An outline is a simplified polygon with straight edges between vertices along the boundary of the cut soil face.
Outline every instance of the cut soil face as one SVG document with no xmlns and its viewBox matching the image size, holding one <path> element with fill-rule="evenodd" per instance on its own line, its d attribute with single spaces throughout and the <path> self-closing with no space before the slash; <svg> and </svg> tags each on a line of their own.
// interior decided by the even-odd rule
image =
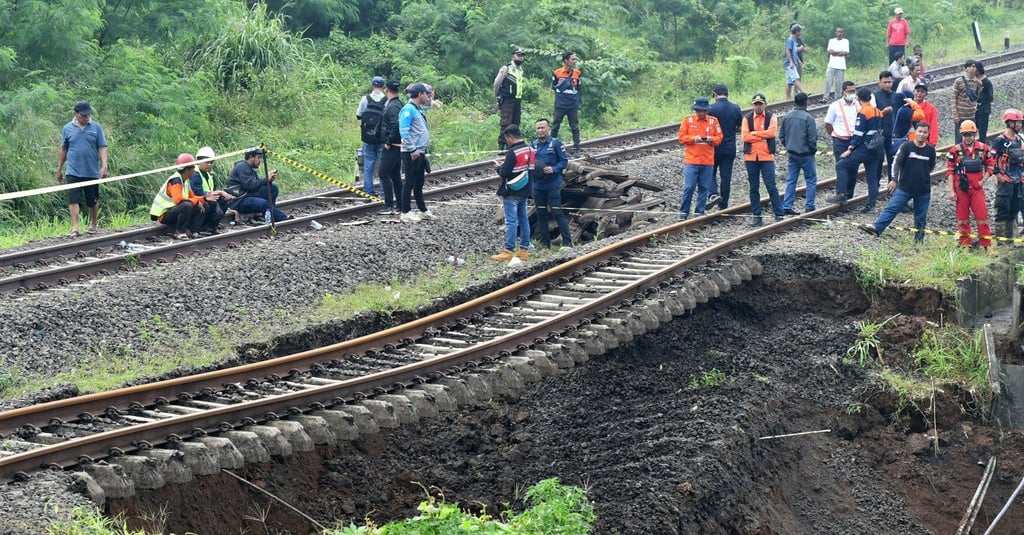
<svg viewBox="0 0 1024 535">
<path fill-rule="evenodd" d="M 899 360 L 946 301 L 932 292 L 904 293 L 876 308 L 857 285 L 853 268 L 814 256 L 761 256 L 765 274 L 681 318 L 570 371 L 527 386 L 521 393 L 350 443 L 246 468 L 240 475 L 322 522 L 384 522 L 414 515 L 426 487 L 452 501 L 496 514 L 504 502 L 515 503 L 527 486 L 549 477 L 586 488 L 598 515 L 595 533 L 679 534 L 694 533 L 954 533 L 992 454 L 1000 461 L 974 531 L 982 532 L 1011 494 L 1024 469 L 1018 453 L 1024 446 L 1020 433 L 1002 432 L 968 420 L 958 409 L 962 396 L 948 388 L 936 401 L 940 451 L 934 453 L 923 414 L 893 424 L 894 402 L 866 369 L 843 361 L 858 332 L 856 320 L 881 321 L 897 312 L 901 314 L 882 338 L 886 355 Z M 130 514 L 132 527 L 154 527 L 141 516 L 162 516 L 165 531 L 211 534 L 269 529 L 283 534 L 315 531 L 306 520 L 222 474 L 108 503 L 109 512 Z M 1011 533 L 1024 523 L 1024 508 L 1015 507 L 996 532 Z M 826 429 L 830 432 L 762 441 L 759 437 Z M 705 378 L 725 376 L 721 385 Z"/>
</svg>

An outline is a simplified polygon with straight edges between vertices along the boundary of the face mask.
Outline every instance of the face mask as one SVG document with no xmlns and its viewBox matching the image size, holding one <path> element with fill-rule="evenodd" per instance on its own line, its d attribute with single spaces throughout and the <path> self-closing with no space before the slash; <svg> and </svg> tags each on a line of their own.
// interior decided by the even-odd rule
<svg viewBox="0 0 1024 535">
<path fill-rule="evenodd" d="M 847 102 L 854 102 L 856 99 L 856 95 L 854 94 L 844 94 L 844 97 Z"/>
<path fill-rule="evenodd" d="M 423 104 L 419 106 L 419 109 L 423 111 L 427 111 L 427 110 L 431 109 L 432 101 L 432 99 L 428 98 Z"/>
<path fill-rule="evenodd" d="M 523 60 L 515 59 L 517 60 L 513 60 L 513 63 L 518 66 L 522 66 L 521 65 L 523 62 Z"/>
</svg>

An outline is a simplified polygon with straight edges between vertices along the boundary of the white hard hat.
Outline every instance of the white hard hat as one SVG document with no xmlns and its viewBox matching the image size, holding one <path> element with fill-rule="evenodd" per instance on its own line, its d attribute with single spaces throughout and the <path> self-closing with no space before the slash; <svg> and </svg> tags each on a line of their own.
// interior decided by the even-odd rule
<svg viewBox="0 0 1024 535">
<path fill-rule="evenodd" d="M 204 146 L 197 151 L 196 156 L 201 159 L 206 159 L 215 158 L 216 154 L 212 148 L 208 146 Z"/>
</svg>

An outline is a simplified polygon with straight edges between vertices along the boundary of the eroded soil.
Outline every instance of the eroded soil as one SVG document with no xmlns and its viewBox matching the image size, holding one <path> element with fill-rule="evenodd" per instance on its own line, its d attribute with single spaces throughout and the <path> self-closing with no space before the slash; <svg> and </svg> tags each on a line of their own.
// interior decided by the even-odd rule
<svg viewBox="0 0 1024 535">
<path fill-rule="evenodd" d="M 884 335 L 884 357 L 903 366 L 922 330 L 947 303 L 930 291 L 886 296 L 875 308 L 856 285 L 852 268 L 815 257 L 779 255 L 761 258 L 766 274 L 679 319 L 574 369 L 528 386 L 517 397 L 499 399 L 351 443 L 248 468 L 242 476 L 322 522 L 382 522 L 414 515 L 427 487 L 469 507 L 495 512 L 531 484 L 550 476 L 587 488 L 598 515 L 596 533 L 676 534 L 691 533 L 954 533 L 990 455 L 1000 461 L 974 531 L 981 533 L 1008 498 L 1024 470 L 1019 454 L 1024 444 L 1019 433 L 1003 432 L 968 418 L 961 409 L 965 395 L 947 387 L 913 416 L 897 416 L 898 403 L 867 370 L 843 361 L 857 334 L 856 319 L 879 321 L 899 312 Z M 179 533 L 309 533 L 313 528 L 299 516 L 222 474 L 109 504 L 110 512 L 130 512 L 133 525 L 155 527 Z M 1015 533 L 1024 522 L 1024 508 L 1015 507 L 996 533 Z M 725 374 L 725 385 L 701 385 L 701 377 L 714 370 Z M 827 429 L 828 433 L 764 440 L 760 437 Z M 938 452 L 925 434 L 932 432 L 928 421 L 938 424 Z"/>
</svg>

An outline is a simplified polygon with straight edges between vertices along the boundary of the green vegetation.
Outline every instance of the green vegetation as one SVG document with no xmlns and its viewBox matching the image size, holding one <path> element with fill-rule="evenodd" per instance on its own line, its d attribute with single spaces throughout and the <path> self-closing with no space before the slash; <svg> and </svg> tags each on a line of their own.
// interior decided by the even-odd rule
<svg viewBox="0 0 1024 535">
<path fill-rule="evenodd" d="M 522 499 L 527 509 L 520 513 L 507 509 L 501 513 L 501 521 L 485 513 L 477 515 L 464 512 L 458 503 L 445 503 L 431 494 L 419 506 L 420 516 L 378 527 L 372 524 L 360 527 L 350 526 L 334 532 L 329 535 L 403 535 L 426 534 L 496 534 L 513 533 L 523 535 L 546 535 L 551 534 L 580 535 L 590 533 L 595 517 L 592 505 L 589 501 L 584 490 L 578 487 L 564 486 L 557 479 L 552 478 L 540 482 L 528 489 Z"/>
<path fill-rule="evenodd" d="M 709 370 L 702 370 L 699 374 L 695 375 L 691 374 L 689 383 L 691 388 L 710 387 L 716 387 L 732 383 L 734 379 L 716 368 Z"/>
<path fill-rule="evenodd" d="M 272 344 L 275 337 L 285 332 L 299 332 L 310 325 L 346 319 L 363 312 L 374 312 L 380 315 L 381 327 L 388 327 L 394 312 L 413 310 L 428 305 L 435 299 L 492 276 L 493 272 L 472 264 L 459 268 L 440 263 L 434 271 L 409 282 L 393 281 L 389 284 L 363 284 L 350 293 L 325 295 L 318 304 L 303 309 L 273 312 L 273 328 L 267 329 L 264 318 L 245 318 L 250 313 L 243 308 L 232 311 L 240 317 L 231 332 L 218 327 L 181 332 L 158 314 L 136 325 L 137 337 L 149 344 L 144 352 L 118 341 L 101 340 L 85 352 L 76 367 L 56 376 L 35 377 L 0 367 L 0 398 L 9 399 L 58 384 L 76 384 L 83 393 L 106 390 L 149 377 L 158 377 L 180 367 L 198 367 L 225 362 L 237 355 L 238 332 L 250 333 L 245 342 L 252 344 Z"/>
<path fill-rule="evenodd" d="M 957 279 L 977 272 L 992 262 L 992 258 L 985 254 L 957 247 L 950 239 L 936 238 L 925 241 L 923 245 L 914 246 L 908 234 L 907 240 L 884 240 L 875 248 L 861 248 L 858 263 L 860 270 L 858 277 L 860 285 L 870 294 L 885 286 L 934 288 L 947 295 L 956 296 Z"/>
<path fill-rule="evenodd" d="M 124 520 L 117 520 L 105 517 L 92 508 L 88 507 L 78 507 L 72 513 L 72 520 L 58 522 L 48 527 L 46 535 L 148 535 L 144 530 L 136 531 L 130 530 Z"/>
<path fill-rule="evenodd" d="M 431 82 L 445 106 L 429 112 L 435 153 L 493 151 L 498 121 L 490 88 L 494 74 L 514 45 L 527 48 L 524 118 L 550 116 L 553 98 L 547 80 L 563 49 L 577 52 L 584 75 L 582 123 L 585 137 L 673 120 L 686 113 L 695 95 L 708 95 L 713 83 L 728 82 L 735 101 L 757 90 L 781 99 L 780 47 L 792 19 L 803 23 L 808 49 L 822 51 L 836 24 L 844 24 L 853 45 L 847 79 L 875 79 L 884 40 L 882 22 L 890 17 L 890 5 L 829 0 L 705 2 L 541 0 L 423 1 L 320 0 L 313 2 L 218 0 L 137 0 L 132 1 L 0 0 L 0 156 L 14 172 L 0 175 L 0 192 L 26 190 L 53 185 L 60 127 L 69 121 L 74 101 L 90 100 L 110 142 L 111 175 L 121 175 L 165 166 L 179 153 L 208 144 L 223 154 L 258 142 L 339 180 L 352 179 L 359 140 L 354 111 L 372 75 Z M 973 54 L 966 20 L 978 20 L 989 45 L 998 46 L 1006 23 L 1021 5 L 1017 0 L 990 7 L 979 1 L 904 4 L 930 66 Z M 0 248 L 67 231 L 66 196 L 58 193 L 0 202 Z M 147 208 L 163 176 L 149 175 L 102 186 L 101 224 L 116 228 L 148 221 Z M 282 171 L 280 184 L 287 195 L 323 185 L 319 180 L 271 159 Z M 809 90 L 820 87 L 826 56 L 812 51 L 805 59 Z M 480 158 L 478 153 L 435 158 L 437 166 Z M 214 169 L 224 177 L 234 162 L 221 160 Z"/>
<path fill-rule="evenodd" d="M 860 366 L 864 367 L 873 354 L 884 364 L 883 355 L 883 350 L 879 336 L 881 329 L 890 321 L 899 316 L 897 314 L 879 323 L 875 323 L 863 321 L 858 321 L 857 325 L 860 331 L 857 341 L 847 350 L 847 356 L 856 359 Z"/>
<path fill-rule="evenodd" d="M 971 333 L 958 327 L 948 327 L 943 329 L 924 332 L 920 344 L 914 353 L 915 363 L 925 375 L 941 382 L 953 382 L 965 385 L 967 389 L 973 392 L 984 392 L 989 389 L 988 372 L 988 360 L 982 349 L 982 332 Z"/>
</svg>

